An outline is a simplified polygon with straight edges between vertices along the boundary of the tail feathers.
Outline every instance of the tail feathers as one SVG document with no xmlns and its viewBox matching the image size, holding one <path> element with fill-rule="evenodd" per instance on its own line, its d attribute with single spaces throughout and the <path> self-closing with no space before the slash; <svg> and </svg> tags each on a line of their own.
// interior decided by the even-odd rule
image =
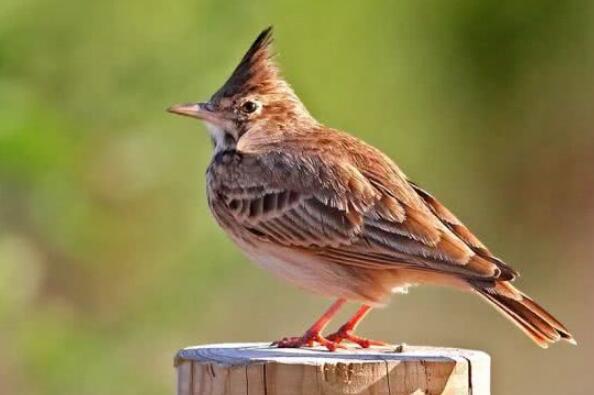
<svg viewBox="0 0 594 395">
<path fill-rule="evenodd" d="M 478 284 L 474 284 L 475 291 L 494 306 L 505 316 L 509 319 L 521 329 L 537 344 L 543 348 L 547 348 L 551 344 L 563 340 L 567 341 L 573 344 L 577 344 L 576 342 L 566 327 L 532 299 L 517 289 L 508 282 L 500 282 L 492 287 L 484 287 Z"/>
</svg>

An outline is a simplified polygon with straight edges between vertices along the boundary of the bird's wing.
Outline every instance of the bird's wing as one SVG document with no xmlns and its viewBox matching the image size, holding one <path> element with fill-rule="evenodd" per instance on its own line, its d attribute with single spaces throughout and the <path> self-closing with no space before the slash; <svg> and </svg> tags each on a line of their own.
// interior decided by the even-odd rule
<svg viewBox="0 0 594 395">
<path fill-rule="evenodd" d="M 519 276 L 519 273 L 493 254 L 454 214 L 429 193 L 410 181 L 409 183 L 413 188 L 440 221 L 460 239 L 468 245 L 475 254 L 496 264 L 502 272 L 505 279 L 512 280 Z"/>
<path fill-rule="evenodd" d="M 364 221 L 363 213 L 369 211 L 378 198 L 378 193 L 354 167 L 345 164 L 338 166 L 328 163 L 323 163 L 318 157 L 301 155 L 292 156 L 278 152 L 273 152 L 263 155 L 241 154 L 241 158 L 236 164 L 238 171 L 233 170 L 234 163 L 230 163 L 219 169 L 215 167 L 209 171 L 211 178 L 209 185 L 213 193 L 217 195 L 215 200 L 225 205 L 226 210 L 232 214 L 234 222 L 258 237 L 286 246 L 321 248 L 331 246 L 338 247 L 349 244 L 361 235 Z"/>
<path fill-rule="evenodd" d="M 295 249 L 303 249 L 333 263 L 377 269 L 393 268 L 394 265 L 455 274 L 479 280 L 508 279 L 514 275 L 499 263 L 459 221 L 432 197 L 407 181 L 391 163 L 379 167 L 377 160 L 370 166 L 347 157 L 325 156 L 304 152 L 293 156 L 277 152 L 255 155 L 245 154 L 240 164 L 241 172 L 226 171 L 236 176 L 215 177 L 214 188 L 234 218 L 235 223 L 259 239 Z"/>
</svg>

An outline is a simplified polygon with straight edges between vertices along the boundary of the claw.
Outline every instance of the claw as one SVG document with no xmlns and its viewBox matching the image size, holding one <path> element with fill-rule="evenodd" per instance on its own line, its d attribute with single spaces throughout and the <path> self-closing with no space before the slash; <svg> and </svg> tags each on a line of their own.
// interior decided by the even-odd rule
<svg viewBox="0 0 594 395">
<path fill-rule="evenodd" d="M 356 344 L 363 348 L 368 348 L 371 346 L 384 346 L 388 344 L 386 342 L 369 339 L 364 338 L 353 334 L 352 330 L 345 328 L 341 327 L 338 331 L 326 337 L 326 339 L 337 344 L 339 344 L 346 340 Z"/>
<path fill-rule="evenodd" d="M 330 351 L 334 351 L 338 348 L 345 348 L 345 347 L 336 342 L 330 340 L 322 336 L 318 333 L 311 333 L 307 332 L 307 333 L 300 337 L 286 337 L 280 340 L 273 342 L 270 346 L 275 346 L 279 348 L 292 348 L 313 347 L 316 343 L 327 348 Z"/>
<path fill-rule="evenodd" d="M 346 299 L 338 298 L 328 309 L 301 337 L 287 337 L 272 343 L 271 346 L 275 346 L 281 348 L 291 348 L 312 347 L 317 343 L 325 347 L 330 351 L 334 351 L 338 348 L 345 348 L 337 343 L 327 339 L 320 334 L 326 327 L 332 318 L 346 302 Z"/>
</svg>

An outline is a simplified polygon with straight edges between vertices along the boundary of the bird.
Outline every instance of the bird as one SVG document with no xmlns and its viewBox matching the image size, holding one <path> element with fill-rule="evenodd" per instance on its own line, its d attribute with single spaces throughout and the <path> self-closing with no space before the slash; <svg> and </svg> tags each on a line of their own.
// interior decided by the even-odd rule
<svg viewBox="0 0 594 395">
<path fill-rule="evenodd" d="M 509 319 L 539 346 L 544 348 L 561 340 L 576 344 L 574 337 L 561 322 L 512 284 L 519 273 L 491 252 L 458 218 L 431 194 L 409 179 L 397 165 L 382 151 L 345 132 L 324 125 L 313 117 L 280 72 L 272 48 L 272 26 L 259 34 L 225 83 L 208 101 L 174 105 L 166 109 L 171 113 L 196 118 L 204 122 L 212 140 L 214 153 L 206 172 L 207 201 L 215 220 L 245 255 L 256 264 L 298 287 L 336 300 L 303 335 L 283 338 L 271 344 L 281 348 L 321 346 L 331 351 L 345 347 L 345 342 L 365 348 L 387 343 L 358 336 L 355 331 L 361 321 L 373 308 L 385 305 L 392 294 L 406 292 L 410 286 L 437 285 L 451 287 L 478 295 Z M 323 335 L 331 320 L 348 301 L 361 304 L 355 315 L 330 335 Z"/>
</svg>

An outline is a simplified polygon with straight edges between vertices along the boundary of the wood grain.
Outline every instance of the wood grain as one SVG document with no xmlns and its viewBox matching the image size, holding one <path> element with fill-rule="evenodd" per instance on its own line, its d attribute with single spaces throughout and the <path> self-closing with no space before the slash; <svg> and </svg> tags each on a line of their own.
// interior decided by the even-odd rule
<svg viewBox="0 0 594 395">
<path fill-rule="evenodd" d="M 490 395 L 490 358 L 486 353 L 462 349 L 407 346 L 400 352 L 394 347 L 375 347 L 371 349 L 348 349 L 331 353 L 320 348 L 306 349 L 277 349 L 261 343 L 230 343 L 190 347 L 180 350 L 175 359 L 178 375 L 178 395 L 333 395 L 352 394 L 375 395 L 434 394 L 461 394 Z"/>
</svg>

